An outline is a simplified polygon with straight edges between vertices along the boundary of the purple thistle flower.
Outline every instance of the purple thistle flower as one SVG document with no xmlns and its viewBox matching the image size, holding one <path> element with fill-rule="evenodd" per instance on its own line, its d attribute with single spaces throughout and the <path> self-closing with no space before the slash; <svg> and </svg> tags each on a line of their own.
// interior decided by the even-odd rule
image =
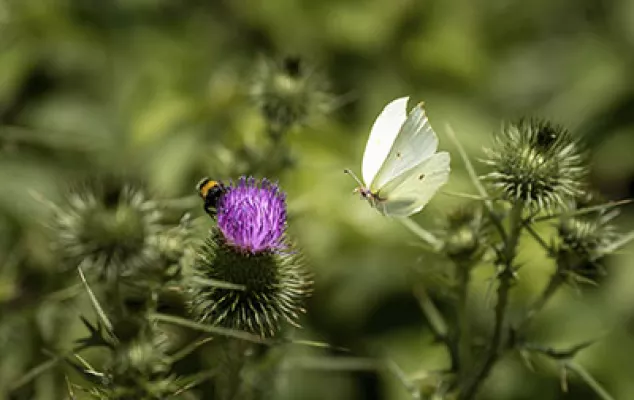
<svg viewBox="0 0 634 400">
<path fill-rule="evenodd" d="M 276 251 L 284 248 L 284 235 L 286 224 L 286 212 L 285 195 L 276 184 L 264 179 L 259 183 L 252 177 L 247 178 L 241 177 L 236 186 L 232 183 L 220 200 L 217 209 L 217 219 L 218 227 L 228 244 L 242 251 L 254 254 L 267 251 Z"/>
</svg>

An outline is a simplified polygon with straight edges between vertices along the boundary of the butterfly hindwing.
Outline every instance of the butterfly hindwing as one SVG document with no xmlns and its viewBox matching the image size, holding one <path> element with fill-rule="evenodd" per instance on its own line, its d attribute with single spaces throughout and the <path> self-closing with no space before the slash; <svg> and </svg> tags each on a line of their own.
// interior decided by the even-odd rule
<svg viewBox="0 0 634 400">
<path fill-rule="evenodd" d="M 390 182 L 378 192 L 379 198 L 386 198 L 377 208 L 385 214 L 392 216 L 408 216 L 421 210 L 438 190 L 442 186 L 448 181 L 450 169 L 450 155 L 446 152 L 440 152 L 433 155 L 405 173 Z"/>
</svg>

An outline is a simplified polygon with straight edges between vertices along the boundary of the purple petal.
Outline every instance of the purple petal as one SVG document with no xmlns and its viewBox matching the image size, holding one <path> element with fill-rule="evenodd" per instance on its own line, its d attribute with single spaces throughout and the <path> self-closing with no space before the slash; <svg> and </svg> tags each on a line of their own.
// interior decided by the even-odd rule
<svg viewBox="0 0 634 400">
<path fill-rule="evenodd" d="M 217 214 L 218 226 L 228 244 L 246 252 L 255 253 L 266 251 L 277 251 L 284 248 L 283 238 L 286 225 L 286 213 L 285 194 L 279 190 L 278 186 L 265 178 L 259 183 L 252 177 L 247 178 L 241 177 L 236 184 L 231 183 L 227 192 L 221 199 L 218 205 Z"/>
</svg>

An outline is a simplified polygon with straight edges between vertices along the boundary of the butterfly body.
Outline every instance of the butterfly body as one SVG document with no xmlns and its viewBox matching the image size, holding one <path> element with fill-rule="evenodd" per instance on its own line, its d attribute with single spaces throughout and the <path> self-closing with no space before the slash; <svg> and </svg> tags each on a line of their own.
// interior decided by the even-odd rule
<svg viewBox="0 0 634 400">
<path fill-rule="evenodd" d="M 365 150 L 362 165 L 363 182 L 359 181 L 360 185 L 355 191 L 368 201 L 370 205 L 385 215 L 404 217 L 420 211 L 437 191 L 448 179 L 450 168 L 449 164 L 450 160 L 449 153 L 437 151 L 438 140 L 427 119 L 422 103 L 417 104 L 408 115 L 406 108 L 408 99 L 404 97 L 395 100 L 388 104 L 377 118 L 372 128 Z"/>
</svg>

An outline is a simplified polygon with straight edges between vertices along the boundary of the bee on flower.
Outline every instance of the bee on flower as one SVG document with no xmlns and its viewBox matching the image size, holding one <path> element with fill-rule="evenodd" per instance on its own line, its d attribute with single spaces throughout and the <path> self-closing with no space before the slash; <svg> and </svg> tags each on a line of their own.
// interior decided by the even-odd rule
<svg viewBox="0 0 634 400">
<path fill-rule="evenodd" d="M 198 252 L 195 265 L 196 275 L 202 278 L 192 285 L 193 294 L 191 304 L 193 310 L 200 320 L 216 325 L 243 330 L 269 337 L 274 335 L 282 328 L 282 321 L 297 326 L 297 319 L 303 311 L 302 302 L 309 293 L 311 284 L 300 255 L 286 234 L 287 221 L 286 196 L 280 189 L 278 185 L 267 180 L 241 177 L 238 182 L 225 185 L 223 194 L 217 199 L 215 213 L 217 223 L 210 235 Z M 204 279 L 225 282 L 242 287 L 242 290 L 206 285 Z"/>
</svg>

